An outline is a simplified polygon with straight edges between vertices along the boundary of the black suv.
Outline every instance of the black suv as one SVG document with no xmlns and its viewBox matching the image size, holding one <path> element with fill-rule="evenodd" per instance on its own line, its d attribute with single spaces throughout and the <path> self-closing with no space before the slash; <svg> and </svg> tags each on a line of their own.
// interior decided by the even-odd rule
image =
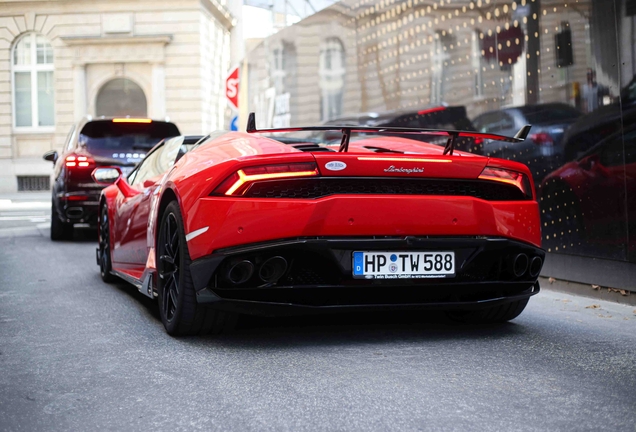
<svg viewBox="0 0 636 432">
<path fill-rule="evenodd" d="M 130 172 L 137 163 L 141 161 L 152 147 L 164 138 L 180 135 L 178 128 L 173 123 L 146 119 L 121 118 L 97 119 L 86 118 L 71 128 L 62 152 L 52 151 L 46 153 L 43 158 L 54 163 L 54 169 L 51 180 L 52 194 L 51 240 L 72 239 L 74 223 L 86 223 L 96 226 L 99 196 L 103 186 L 95 183 L 91 177 L 92 171 L 99 166 L 120 166 L 124 174 Z"/>
</svg>

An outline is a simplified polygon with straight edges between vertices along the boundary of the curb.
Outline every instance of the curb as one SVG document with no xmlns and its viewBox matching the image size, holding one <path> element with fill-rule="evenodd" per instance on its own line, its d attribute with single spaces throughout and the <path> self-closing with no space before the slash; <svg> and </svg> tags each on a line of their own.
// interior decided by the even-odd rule
<svg viewBox="0 0 636 432">
<path fill-rule="evenodd" d="M 603 287 L 596 285 L 584 284 L 562 280 L 558 280 L 553 278 L 540 277 L 539 279 L 541 288 L 547 290 L 566 293 L 589 298 L 594 299 L 607 301 L 632 306 L 636 306 L 636 292 L 609 287 Z"/>
</svg>

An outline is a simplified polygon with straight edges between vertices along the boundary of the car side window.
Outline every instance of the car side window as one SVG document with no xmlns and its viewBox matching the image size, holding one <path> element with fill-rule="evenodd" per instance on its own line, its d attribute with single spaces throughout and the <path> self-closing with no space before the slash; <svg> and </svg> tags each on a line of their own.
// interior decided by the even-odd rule
<svg viewBox="0 0 636 432">
<path fill-rule="evenodd" d="M 154 150 L 153 152 L 146 156 L 135 171 L 135 174 L 131 180 L 133 186 L 142 185 L 146 180 L 161 174 L 161 172 L 159 164 L 160 156 L 164 147 L 163 145 Z"/>
<path fill-rule="evenodd" d="M 619 135 L 603 146 L 599 154 L 600 164 L 606 167 L 610 167 L 636 163 L 636 129 L 627 133 L 623 136 Z"/>
<path fill-rule="evenodd" d="M 514 119 L 508 113 L 502 112 L 501 115 L 502 113 L 501 124 L 500 122 L 501 129 L 499 130 L 504 130 L 514 128 Z"/>
<path fill-rule="evenodd" d="M 139 166 L 136 173 L 132 179 L 132 185 L 142 185 L 147 180 L 151 178 L 156 177 L 168 171 L 174 165 L 184 140 L 183 135 L 165 140 L 163 144 L 144 159 Z"/>
<path fill-rule="evenodd" d="M 618 166 L 623 165 L 624 161 L 624 154 L 623 137 L 619 136 L 614 139 L 605 145 L 599 156 L 601 165 L 608 167 Z"/>
<path fill-rule="evenodd" d="M 636 131 L 630 134 L 625 136 L 624 141 L 625 160 L 625 164 L 636 164 Z"/>
<path fill-rule="evenodd" d="M 478 131 L 483 133 L 492 132 L 498 120 L 498 113 L 489 113 L 481 116 L 474 120 L 474 125 Z"/>
<path fill-rule="evenodd" d="M 494 133 L 509 129 L 514 127 L 514 122 L 512 118 L 506 113 L 502 112 L 495 112 L 488 116 L 485 123 L 480 129 L 479 127 L 480 132 Z"/>
<path fill-rule="evenodd" d="M 127 178 L 127 182 L 132 185 L 136 177 L 139 170 L 140 164 L 144 163 L 143 162 L 143 161 L 139 163 L 136 168 L 128 174 Z"/>
<path fill-rule="evenodd" d="M 66 138 L 65 143 L 65 150 L 68 151 L 72 149 L 73 143 L 73 136 L 75 129 L 75 125 L 73 125 L 70 130 Z"/>
</svg>

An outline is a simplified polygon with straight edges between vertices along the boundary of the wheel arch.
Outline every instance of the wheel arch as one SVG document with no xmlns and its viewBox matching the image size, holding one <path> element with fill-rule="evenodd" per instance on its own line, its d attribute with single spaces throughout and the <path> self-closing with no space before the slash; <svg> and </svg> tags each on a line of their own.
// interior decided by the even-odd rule
<svg viewBox="0 0 636 432">
<path fill-rule="evenodd" d="M 173 201 L 177 201 L 181 209 L 181 204 L 177 194 L 172 188 L 166 187 L 163 192 L 160 199 L 157 209 L 155 228 L 153 238 L 155 246 L 157 243 L 160 229 L 159 228 L 163 215 L 168 205 Z"/>
</svg>

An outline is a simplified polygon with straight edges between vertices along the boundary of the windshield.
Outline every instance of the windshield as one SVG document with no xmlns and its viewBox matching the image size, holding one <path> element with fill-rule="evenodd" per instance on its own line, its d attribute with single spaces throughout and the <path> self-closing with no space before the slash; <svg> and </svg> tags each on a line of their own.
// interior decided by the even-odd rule
<svg viewBox="0 0 636 432">
<path fill-rule="evenodd" d="M 131 162 L 135 159 L 140 158 L 160 141 L 167 137 L 180 135 L 178 128 L 172 123 L 153 121 L 149 123 L 116 123 L 110 120 L 91 121 L 85 125 L 80 133 L 80 144 L 86 147 L 93 155 L 127 160 Z M 136 153 L 137 157 L 133 157 Z"/>
</svg>

